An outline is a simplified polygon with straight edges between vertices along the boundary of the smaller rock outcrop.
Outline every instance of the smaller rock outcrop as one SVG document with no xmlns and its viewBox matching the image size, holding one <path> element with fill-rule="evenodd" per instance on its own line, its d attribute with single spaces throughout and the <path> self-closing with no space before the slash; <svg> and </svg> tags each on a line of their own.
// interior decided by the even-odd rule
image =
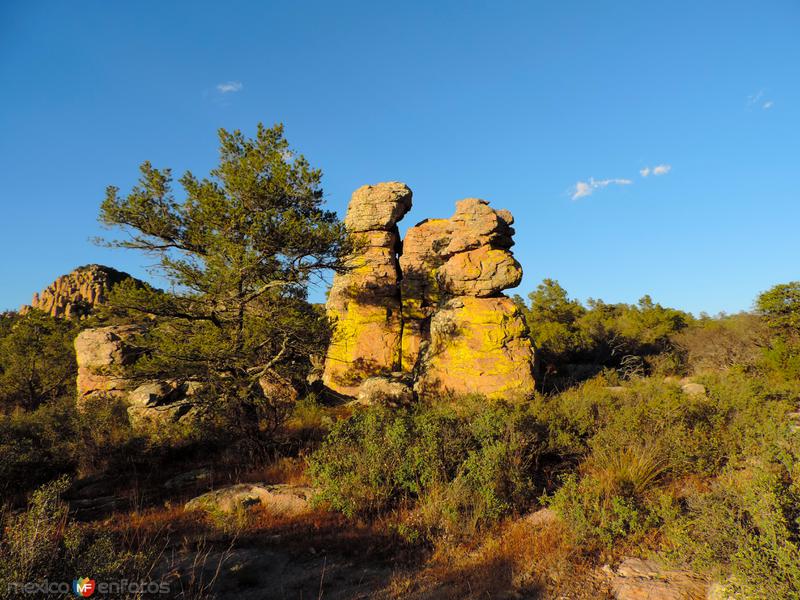
<svg viewBox="0 0 800 600">
<path fill-rule="evenodd" d="M 116 325 L 101 328 L 87 329 L 79 333 L 74 342 L 78 369 L 77 380 L 77 405 L 79 410 L 94 399 L 113 397 L 124 398 L 135 385 L 125 374 L 124 367 L 136 361 L 140 354 L 136 347 L 131 342 L 134 337 L 141 332 L 141 327 L 134 325 Z"/>
<path fill-rule="evenodd" d="M 408 376 L 401 373 L 383 377 L 372 377 L 365 380 L 360 385 L 356 401 L 360 404 L 369 405 L 381 405 L 393 407 L 408 406 L 414 402 L 413 382 L 409 380 Z"/>
<path fill-rule="evenodd" d="M 128 404 L 127 413 L 132 427 L 140 431 L 147 431 L 156 432 L 165 424 L 177 422 L 182 419 L 186 420 L 196 416 L 197 411 L 193 401 L 194 397 L 202 387 L 201 383 L 196 381 L 180 382 L 176 380 L 167 381 L 152 381 L 143 383 L 125 396 L 125 400 Z"/>
<path fill-rule="evenodd" d="M 32 308 L 41 310 L 55 317 L 74 318 L 82 318 L 88 315 L 96 307 L 105 303 L 113 286 L 123 281 L 128 280 L 138 281 L 128 274 L 103 265 L 92 264 L 80 267 L 69 273 L 58 278 L 40 293 L 35 293 L 30 306 L 26 305 L 20 308 L 20 312 L 24 314 Z"/>
<path fill-rule="evenodd" d="M 666 569 L 654 561 L 635 558 L 626 558 L 617 569 L 611 582 L 613 592 L 618 600 L 701 600 L 707 598 L 709 583 L 702 578 L 688 571 Z"/>
<path fill-rule="evenodd" d="M 313 490 L 306 486 L 294 486 L 285 484 L 269 485 L 254 483 L 242 483 L 203 494 L 185 503 L 185 510 L 201 510 L 212 513 L 231 513 L 259 506 L 278 516 L 296 516 L 309 511 Z"/>
</svg>

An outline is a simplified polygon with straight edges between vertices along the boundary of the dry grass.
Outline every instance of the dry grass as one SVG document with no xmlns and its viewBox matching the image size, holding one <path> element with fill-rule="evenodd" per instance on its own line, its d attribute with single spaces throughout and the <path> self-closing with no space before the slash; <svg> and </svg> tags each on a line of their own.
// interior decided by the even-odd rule
<svg viewBox="0 0 800 600">
<path fill-rule="evenodd" d="M 271 484 L 309 485 L 310 481 L 306 472 L 306 460 L 302 457 L 282 457 L 260 468 L 254 469 L 242 474 L 237 481 L 242 482 L 257 482 Z"/>
<path fill-rule="evenodd" d="M 387 590 L 387 598 L 411 598 L 419 600 L 455 600 L 517 597 L 546 598 L 567 597 L 577 599 L 583 598 L 597 600 L 611 597 L 603 579 L 595 577 L 596 569 L 569 540 L 569 535 L 562 523 L 556 520 L 537 523 L 529 517 L 506 522 L 493 531 L 469 543 L 437 547 L 427 564 L 422 569 L 398 573 Z"/>
<path fill-rule="evenodd" d="M 662 459 L 658 450 L 650 446 L 630 446 L 618 449 L 595 452 L 584 467 L 587 474 L 591 475 L 598 483 L 605 498 L 611 498 L 622 493 L 641 496 L 666 472 L 667 466 L 666 462 Z"/>
</svg>

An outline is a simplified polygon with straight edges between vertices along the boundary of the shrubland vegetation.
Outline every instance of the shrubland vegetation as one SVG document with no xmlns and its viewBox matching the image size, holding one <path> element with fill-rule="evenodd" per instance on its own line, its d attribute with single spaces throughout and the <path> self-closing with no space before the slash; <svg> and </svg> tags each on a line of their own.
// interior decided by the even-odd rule
<svg viewBox="0 0 800 600">
<path fill-rule="evenodd" d="M 781 284 L 759 295 L 751 313 L 698 317 L 657 304 L 646 295 L 636 305 L 573 301 L 557 281 L 546 279 L 525 301 L 517 296 L 537 349 L 540 391 L 526 402 L 510 404 L 473 397 L 445 397 L 404 408 L 335 406 L 308 391 L 294 405 L 277 404 L 257 382 L 268 373 L 299 386 L 310 366 L 309 356 L 327 342 L 327 321 L 306 299 L 307 283 L 321 268 L 338 268 L 350 244 L 334 215 L 323 209 L 319 172 L 290 154 L 280 128 L 260 128 L 255 141 L 222 131 L 221 163 L 210 179 L 182 178 L 187 200 L 175 201 L 169 189 L 170 173 L 144 164 L 140 185 L 124 198 L 112 187 L 101 211 L 106 223 L 128 227 L 133 234 L 123 245 L 154 252 L 179 293 L 120 285 L 104 321 L 148 318 L 154 325 L 139 341 L 147 355 L 133 376 L 185 376 L 209 383 L 203 401 L 214 435 L 189 437 L 180 448 L 132 432 L 123 407 L 111 403 L 76 414 L 72 341 L 78 330 L 97 321 L 70 322 L 36 312 L 0 316 L 0 493 L 7 506 L 0 541 L 0 579 L 46 572 L 51 577 L 75 573 L 89 560 L 94 575 L 109 571 L 139 573 L 152 566 L 154 548 L 77 524 L 66 530 L 65 478 L 184 469 L 202 462 L 234 474 L 292 472 L 317 486 L 319 508 L 337 512 L 356 526 L 380 530 L 402 549 L 415 548 L 416 562 L 397 575 L 392 588 L 398 596 L 411 595 L 426 577 L 448 582 L 459 597 L 475 597 L 504 588 L 556 594 L 580 589 L 590 570 L 629 554 L 654 557 L 722 581 L 735 598 L 800 598 L 800 433 L 800 298 L 800 283 Z M 546 506 L 559 515 L 557 523 L 531 530 L 520 517 Z M 241 452 L 242 442 L 262 448 L 260 453 Z M 687 377 L 703 388 L 683 389 Z"/>
</svg>

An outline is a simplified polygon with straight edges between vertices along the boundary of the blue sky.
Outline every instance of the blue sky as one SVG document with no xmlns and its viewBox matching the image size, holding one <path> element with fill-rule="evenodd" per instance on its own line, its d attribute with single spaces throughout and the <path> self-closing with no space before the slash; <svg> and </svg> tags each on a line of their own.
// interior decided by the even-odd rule
<svg viewBox="0 0 800 600">
<path fill-rule="evenodd" d="M 545 277 L 557 278 L 573 297 L 632 303 L 647 292 L 658 302 L 698 313 L 748 309 L 757 293 L 776 283 L 800 278 L 800 5 L 794 0 L 692 2 L 587 1 L 550 2 L 0 2 L 0 282 L 0 308 L 16 308 L 59 275 L 90 261 L 108 264 L 145 278 L 151 259 L 128 251 L 97 248 L 89 239 L 103 233 L 95 218 L 107 184 L 129 189 L 143 160 L 204 175 L 215 163 L 217 127 L 254 132 L 256 123 L 284 122 L 290 143 L 323 170 L 327 201 L 343 216 L 350 193 L 364 183 L 404 180 L 414 191 L 414 208 L 401 224 L 403 229 L 425 218 L 449 216 L 460 197 L 482 197 L 516 215 L 516 255 L 526 274 L 517 292 L 526 294 Z"/>
</svg>

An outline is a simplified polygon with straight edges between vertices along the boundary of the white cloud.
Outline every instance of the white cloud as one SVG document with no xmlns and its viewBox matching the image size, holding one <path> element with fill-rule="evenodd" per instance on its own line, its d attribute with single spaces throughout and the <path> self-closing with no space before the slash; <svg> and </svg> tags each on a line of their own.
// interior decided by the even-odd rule
<svg viewBox="0 0 800 600">
<path fill-rule="evenodd" d="M 761 88 L 756 94 L 748 95 L 746 103 L 748 109 L 751 109 L 756 106 L 760 106 L 763 110 L 767 110 L 773 107 L 775 101 L 768 99 L 765 95 L 765 90 Z"/>
<path fill-rule="evenodd" d="M 747 96 L 747 107 L 751 107 L 759 102 L 764 95 L 764 91 L 763 89 L 754 94 Z"/>
<path fill-rule="evenodd" d="M 241 91 L 243 88 L 243 84 L 239 81 L 228 81 L 217 85 L 216 88 L 221 94 L 234 93 Z"/>
<path fill-rule="evenodd" d="M 572 198 L 574 200 L 582 197 L 589 196 L 593 192 L 593 188 L 590 184 L 585 182 L 580 181 L 575 184 L 575 189 Z"/>
<path fill-rule="evenodd" d="M 640 174 L 642 177 L 646 177 L 650 174 L 651 170 L 650 167 L 645 167 L 639 170 Z"/>
<path fill-rule="evenodd" d="M 655 166 L 652 171 L 653 175 L 659 176 L 660 175 L 665 175 L 671 171 L 671 165 L 665 164 L 660 164 L 662 165 Z"/>
<path fill-rule="evenodd" d="M 589 196 L 597 189 L 606 187 L 611 184 L 620 185 L 629 185 L 633 183 L 632 180 L 620 178 L 597 180 L 590 178 L 588 182 L 579 181 L 575 184 L 572 199 L 575 200 L 579 198 Z"/>
</svg>

